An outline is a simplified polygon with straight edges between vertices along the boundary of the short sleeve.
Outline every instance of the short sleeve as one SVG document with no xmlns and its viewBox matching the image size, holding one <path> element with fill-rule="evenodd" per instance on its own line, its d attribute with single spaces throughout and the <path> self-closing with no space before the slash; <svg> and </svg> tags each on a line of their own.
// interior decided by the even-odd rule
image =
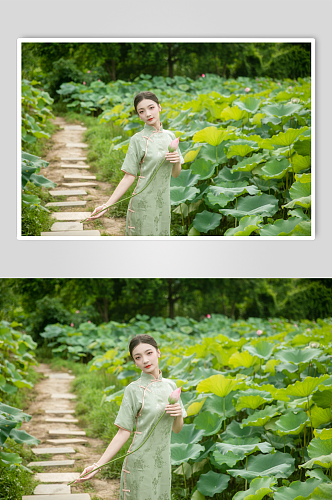
<svg viewBox="0 0 332 500">
<path fill-rule="evenodd" d="M 139 169 L 139 165 L 141 160 L 140 155 L 139 145 L 136 137 L 132 136 L 130 139 L 129 145 L 125 159 L 121 169 L 124 172 L 132 175 L 137 176 L 138 171 Z"/>
<path fill-rule="evenodd" d="M 175 150 L 179 153 L 180 159 L 181 164 L 185 163 L 185 161 L 183 157 L 179 147 Z M 171 133 L 173 137 L 172 138 L 173 140 L 177 138 L 176 137 L 174 133 L 172 131 Z"/>
<path fill-rule="evenodd" d="M 181 400 L 181 396 L 178 402 L 180 404 L 182 411 L 182 416 L 184 419 L 187 415 L 187 413 L 185 409 Z M 175 382 L 174 381 L 170 381 L 172 382 L 173 390 L 177 389 L 177 386 Z"/>
<path fill-rule="evenodd" d="M 132 432 L 134 427 L 135 422 L 135 418 L 139 410 L 139 404 L 135 395 L 135 388 L 130 385 L 126 387 L 118 414 L 115 420 L 114 424 L 119 427 Z"/>
</svg>

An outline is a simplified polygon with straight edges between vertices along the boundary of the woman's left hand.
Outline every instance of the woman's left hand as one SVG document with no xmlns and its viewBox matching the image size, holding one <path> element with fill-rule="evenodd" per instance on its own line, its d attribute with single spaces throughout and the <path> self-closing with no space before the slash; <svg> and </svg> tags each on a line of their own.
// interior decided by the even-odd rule
<svg viewBox="0 0 332 500">
<path fill-rule="evenodd" d="M 170 416 L 175 416 L 173 417 L 182 416 L 182 409 L 179 403 L 174 403 L 176 404 L 167 404 L 165 408 L 166 413 L 170 414 Z"/>
<path fill-rule="evenodd" d="M 165 158 L 166 160 L 171 162 L 172 163 L 179 163 L 180 161 L 180 156 L 178 152 L 176 151 L 172 152 L 167 152 L 165 156 Z"/>
</svg>

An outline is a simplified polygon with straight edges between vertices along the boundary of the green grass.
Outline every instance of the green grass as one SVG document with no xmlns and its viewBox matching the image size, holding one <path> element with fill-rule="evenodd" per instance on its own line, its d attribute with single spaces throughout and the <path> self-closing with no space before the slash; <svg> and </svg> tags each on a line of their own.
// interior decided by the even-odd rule
<svg viewBox="0 0 332 500">
<path fill-rule="evenodd" d="M 22 146 L 22 150 L 33 155 L 41 157 L 46 155 L 47 150 L 52 149 L 52 141 L 47 138 L 38 138 L 33 144 L 23 143 Z M 47 120 L 43 131 L 51 135 L 55 133 L 55 131 L 59 129 L 59 126 L 55 124 L 48 120 Z"/>
</svg>

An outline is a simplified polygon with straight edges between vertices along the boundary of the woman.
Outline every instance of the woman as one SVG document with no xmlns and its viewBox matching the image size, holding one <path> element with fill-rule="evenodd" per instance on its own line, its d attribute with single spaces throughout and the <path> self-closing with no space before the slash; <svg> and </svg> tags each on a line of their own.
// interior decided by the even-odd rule
<svg viewBox="0 0 332 500">
<path fill-rule="evenodd" d="M 163 129 L 159 116 L 161 109 L 158 99 L 154 93 L 146 91 L 138 93 L 134 100 L 134 107 L 140 119 L 145 124 L 143 130 L 131 137 L 127 153 L 121 170 L 126 173 L 107 202 L 96 208 L 87 220 L 94 220 L 105 214 L 106 210 L 94 216 L 93 214 L 117 202 L 133 183 L 136 177 L 139 177 L 134 192 L 145 191 L 131 198 L 128 207 L 126 223 L 126 236 L 169 236 L 171 215 L 170 210 L 170 176 L 177 177 L 181 171 L 181 165 L 184 161 L 179 148 L 173 152 L 168 152 L 168 147 L 171 141 L 175 139 L 175 133 Z M 163 160 L 166 160 L 150 183 L 149 182 Z"/>
<path fill-rule="evenodd" d="M 121 475 L 120 488 L 120 500 L 171 500 L 171 474 L 170 449 L 171 431 L 179 434 L 183 425 L 183 417 L 187 416 L 181 400 L 174 404 L 167 404 L 169 395 L 177 388 L 174 381 L 162 377 L 162 373 L 158 366 L 158 359 L 161 353 L 154 338 L 148 335 L 142 334 L 135 337 L 130 341 L 129 348 L 131 358 L 135 361 L 136 366 L 142 370 L 141 376 L 126 387 L 121 405 L 114 424 L 120 429 L 98 462 L 84 469 L 82 475 L 97 467 L 106 463 L 116 454 L 128 439 L 135 425 L 134 437 L 128 452 L 138 448 L 148 435 L 162 414 L 166 411 L 149 438 L 141 448 L 124 459 Z M 75 482 L 82 482 L 92 478 L 99 471 L 96 471 L 83 478 L 79 479 Z"/>
</svg>

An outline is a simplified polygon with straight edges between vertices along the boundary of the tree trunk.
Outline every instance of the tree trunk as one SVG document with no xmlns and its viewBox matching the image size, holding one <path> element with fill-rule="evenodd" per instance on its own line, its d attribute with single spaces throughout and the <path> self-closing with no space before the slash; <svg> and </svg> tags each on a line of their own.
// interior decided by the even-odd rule
<svg viewBox="0 0 332 500">
<path fill-rule="evenodd" d="M 172 78 L 173 78 L 173 65 L 172 52 L 172 48 L 173 44 L 172 43 L 168 43 L 168 59 L 169 73 L 169 77 Z"/>
<path fill-rule="evenodd" d="M 167 279 L 168 285 L 168 295 L 167 300 L 168 298 L 169 317 L 174 320 L 174 304 L 178 301 L 180 297 L 179 295 L 175 296 L 174 283 L 174 279 L 170 278 L 171 279 Z"/>
<path fill-rule="evenodd" d="M 116 62 L 114 58 L 112 58 L 112 77 L 113 81 L 116 81 Z"/>
<path fill-rule="evenodd" d="M 109 300 L 106 298 L 104 297 L 96 300 L 96 304 L 98 311 L 101 316 L 103 320 L 103 322 L 109 322 L 109 318 L 108 311 Z"/>
<path fill-rule="evenodd" d="M 227 64 L 226 61 L 223 67 L 222 74 L 223 78 L 226 78 L 226 74 Z"/>
</svg>

